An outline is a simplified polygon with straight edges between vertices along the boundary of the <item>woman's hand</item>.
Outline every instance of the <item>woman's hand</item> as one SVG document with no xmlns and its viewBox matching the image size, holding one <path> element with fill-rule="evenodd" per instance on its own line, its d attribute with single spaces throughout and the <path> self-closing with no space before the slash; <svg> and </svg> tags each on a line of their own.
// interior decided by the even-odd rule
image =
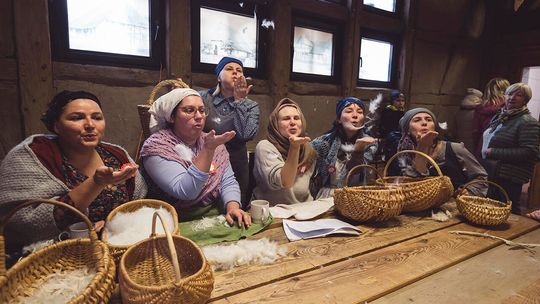
<svg viewBox="0 0 540 304">
<path fill-rule="evenodd" d="M 234 88 L 233 92 L 234 100 L 237 101 L 246 98 L 250 91 L 253 86 L 254 85 L 247 85 L 246 79 L 242 74 L 234 83 Z"/>
<path fill-rule="evenodd" d="M 418 135 L 416 139 L 417 143 L 418 143 L 417 150 L 421 152 L 428 153 L 430 148 L 433 146 L 435 140 L 438 135 L 438 132 L 434 131 L 429 131 L 426 133 L 422 134 L 418 134 Z"/>
<path fill-rule="evenodd" d="M 362 153 L 368 145 L 370 145 L 378 141 L 376 140 L 378 139 L 371 137 L 361 137 L 363 138 L 358 138 L 355 143 L 354 150 L 355 152 Z"/>
<path fill-rule="evenodd" d="M 311 138 L 309 137 L 302 137 L 292 136 L 288 138 L 290 139 L 289 140 L 291 147 L 298 148 L 302 146 L 304 144 L 311 141 Z"/>
<path fill-rule="evenodd" d="M 229 225 L 231 226 L 234 224 L 234 220 L 238 221 L 238 226 L 248 228 L 251 224 L 251 218 L 249 214 L 240 208 L 240 204 L 236 201 L 232 201 L 227 204 L 226 211 L 226 215 L 225 217 Z"/>
<path fill-rule="evenodd" d="M 236 133 L 235 131 L 229 131 L 224 133 L 220 135 L 216 135 L 215 131 L 211 130 L 205 137 L 204 148 L 215 150 L 219 145 L 227 143 L 229 141 L 235 137 Z"/>
<path fill-rule="evenodd" d="M 93 178 L 94 183 L 98 185 L 103 186 L 111 184 L 117 184 L 123 182 L 128 179 L 133 177 L 136 173 L 139 167 L 138 165 L 133 165 L 131 166 L 125 166 L 118 171 L 114 171 L 114 169 L 110 167 L 104 166 L 98 167 L 95 172 Z"/>
</svg>

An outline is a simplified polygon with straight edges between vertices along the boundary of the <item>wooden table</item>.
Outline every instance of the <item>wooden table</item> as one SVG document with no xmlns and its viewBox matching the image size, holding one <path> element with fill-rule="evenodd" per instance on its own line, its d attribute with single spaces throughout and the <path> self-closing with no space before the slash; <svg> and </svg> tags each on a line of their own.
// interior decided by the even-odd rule
<svg viewBox="0 0 540 304">
<path fill-rule="evenodd" d="M 363 233 L 359 237 L 340 236 L 288 242 L 280 222 L 273 223 L 270 227 L 252 238 L 265 237 L 276 241 L 287 248 L 287 255 L 270 265 L 238 267 L 230 271 L 215 271 L 215 287 L 210 302 L 217 303 L 426 303 L 540 303 L 540 249 L 512 249 L 500 241 L 478 237 L 450 234 L 454 230 L 484 232 L 507 239 L 528 243 L 540 243 L 540 223 L 524 217 L 511 215 L 506 226 L 493 229 L 468 225 L 461 216 L 455 216 L 447 222 L 437 222 L 431 219 L 431 214 L 400 215 L 397 219 L 383 224 L 359 225 Z M 454 204 L 445 204 L 457 215 Z"/>
</svg>

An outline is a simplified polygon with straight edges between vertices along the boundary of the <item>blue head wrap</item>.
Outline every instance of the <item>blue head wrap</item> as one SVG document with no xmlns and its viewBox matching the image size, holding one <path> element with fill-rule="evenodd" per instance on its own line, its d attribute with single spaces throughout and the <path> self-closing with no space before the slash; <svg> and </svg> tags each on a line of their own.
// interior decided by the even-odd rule
<svg viewBox="0 0 540 304">
<path fill-rule="evenodd" d="M 220 75 L 219 74 L 226 65 L 231 62 L 234 62 L 238 64 L 243 68 L 243 64 L 241 60 L 231 57 L 223 57 L 219 62 L 216 67 L 215 70 L 216 75 Z"/>
<path fill-rule="evenodd" d="M 344 97 L 344 98 L 338 101 L 336 105 L 336 118 L 339 119 L 343 110 L 344 109 L 353 103 L 359 105 L 365 113 L 365 105 L 363 101 L 355 97 Z"/>
</svg>

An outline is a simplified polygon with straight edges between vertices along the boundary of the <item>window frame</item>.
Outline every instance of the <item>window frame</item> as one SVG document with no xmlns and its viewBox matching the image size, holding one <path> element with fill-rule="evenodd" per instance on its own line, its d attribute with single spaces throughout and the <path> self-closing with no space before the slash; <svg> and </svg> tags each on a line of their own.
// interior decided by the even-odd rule
<svg viewBox="0 0 540 304">
<path fill-rule="evenodd" d="M 148 0 L 149 4 L 150 28 L 150 36 L 152 40 L 150 44 L 150 57 L 123 54 L 71 49 L 69 47 L 69 36 L 67 6 L 67 0 L 49 0 L 48 6 L 49 10 L 49 30 L 51 38 L 51 48 L 53 61 L 109 66 L 130 67 L 158 70 L 164 65 L 166 27 L 163 1 L 155 0 Z"/>
<path fill-rule="evenodd" d="M 247 1 L 205 0 L 193 0 L 191 4 L 191 26 L 192 70 L 195 72 L 210 73 L 214 74 L 216 64 L 204 63 L 200 62 L 200 12 L 201 8 L 213 10 L 250 17 L 254 17 L 253 12 L 256 11 L 257 17 L 256 21 L 257 45 L 257 62 L 255 68 L 247 67 L 243 67 L 244 74 L 248 76 L 262 78 L 266 70 L 267 46 L 268 37 L 267 32 L 261 25 L 262 20 L 267 16 L 268 12 L 267 6 L 255 2 Z M 243 7 L 240 7 L 239 3 L 243 3 Z"/>
<path fill-rule="evenodd" d="M 362 29 L 361 31 L 359 43 L 360 43 L 359 52 L 357 55 L 359 59 L 356 76 L 357 82 L 357 86 L 370 87 L 376 87 L 391 88 L 396 86 L 398 78 L 399 59 L 401 47 L 400 42 L 400 34 L 389 33 L 367 29 Z M 381 81 L 364 79 L 360 79 L 359 76 L 360 67 L 362 63 L 361 55 L 362 43 L 363 38 L 371 39 L 390 43 L 393 47 L 392 50 L 390 68 L 390 81 L 387 82 Z"/>
<path fill-rule="evenodd" d="M 387 11 L 382 9 L 371 6 L 364 4 L 363 0 L 362 1 L 363 10 L 367 12 L 373 13 L 384 16 L 396 18 L 401 18 L 401 17 L 403 13 L 403 0 L 396 0 L 396 11 L 394 12 Z"/>
<path fill-rule="evenodd" d="M 315 82 L 326 83 L 333 83 L 338 84 L 341 80 L 342 56 L 338 56 L 338 54 L 342 54 L 343 45 L 344 41 L 343 37 L 344 29 L 344 22 L 339 20 L 330 19 L 326 17 L 313 15 L 300 12 L 293 11 L 293 16 L 291 24 L 290 59 L 290 80 L 295 81 Z M 332 64 L 332 75 L 329 76 L 297 72 L 293 72 L 294 48 L 294 28 L 298 26 L 304 28 L 330 33 L 333 35 L 332 41 L 333 45 Z"/>
</svg>

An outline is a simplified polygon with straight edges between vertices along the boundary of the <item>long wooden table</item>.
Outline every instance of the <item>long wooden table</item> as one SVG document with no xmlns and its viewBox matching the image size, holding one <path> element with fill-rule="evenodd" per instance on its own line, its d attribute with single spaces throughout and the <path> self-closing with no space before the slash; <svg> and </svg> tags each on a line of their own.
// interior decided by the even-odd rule
<svg viewBox="0 0 540 304">
<path fill-rule="evenodd" d="M 209 302 L 216 303 L 426 303 L 540 303 L 540 248 L 530 249 L 511 249 L 500 241 L 479 237 L 450 234 L 455 230 L 487 233 L 507 239 L 528 243 L 540 243 L 540 223 L 524 217 L 511 215 L 506 225 L 492 229 L 468 224 L 457 212 L 451 202 L 444 205 L 457 215 L 445 222 L 437 222 L 431 219 L 431 214 L 402 215 L 391 221 L 382 224 L 358 225 L 362 233 L 359 237 L 339 236 L 289 242 L 286 238 L 280 221 L 276 221 L 266 230 L 256 235 L 254 239 L 266 237 L 286 247 L 287 255 L 270 265 L 255 265 L 239 267 L 232 270 L 215 272 L 215 287 Z"/>
</svg>

